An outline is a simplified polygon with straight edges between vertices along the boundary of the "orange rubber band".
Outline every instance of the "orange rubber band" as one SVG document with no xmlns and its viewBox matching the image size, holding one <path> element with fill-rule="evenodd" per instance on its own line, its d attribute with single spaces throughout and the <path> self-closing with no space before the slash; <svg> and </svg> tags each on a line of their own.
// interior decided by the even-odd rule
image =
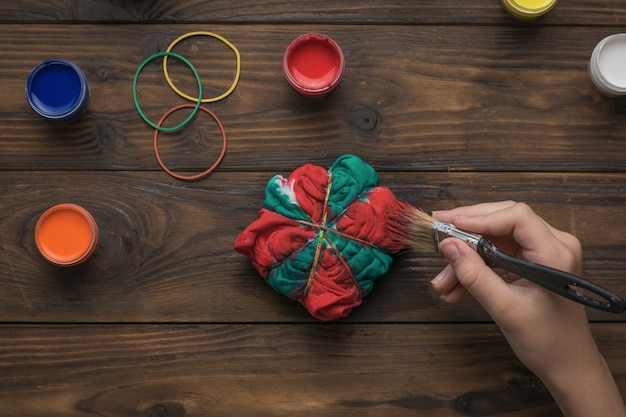
<svg viewBox="0 0 626 417">
<path fill-rule="evenodd" d="M 156 158 L 159 164 L 163 170 L 173 177 L 178 179 L 191 181 L 200 179 L 206 176 L 214 170 L 219 164 L 225 155 L 227 142 L 225 129 L 217 116 L 210 110 L 204 106 L 200 106 L 199 109 L 210 115 L 216 122 L 222 134 L 222 149 L 220 155 L 211 167 L 200 173 L 192 175 L 182 175 L 174 172 L 165 165 L 160 156 L 158 148 L 158 140 L 159 130 L 155 129 L 153 140 L 153 145 Z M 174 107 L 169 110 L 162 116 L 157 125 L 160 126 L 169 115 L 182 108 L 195 107 L 195 104 L 183 104 Z"/>
</svg>

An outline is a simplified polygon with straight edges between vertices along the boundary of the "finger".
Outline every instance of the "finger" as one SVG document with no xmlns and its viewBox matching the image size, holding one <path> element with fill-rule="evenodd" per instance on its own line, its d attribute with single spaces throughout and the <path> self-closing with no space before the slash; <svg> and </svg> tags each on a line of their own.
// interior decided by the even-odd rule
<svg viewBox="0 0 626 417">
<path fill-rule="evenodd" d="M 467 217 L 456 217 L 455 224 L 460 228 L 489 236 L 511 236 L 523 249 L 525 258 L 534 261 L 541 259 L 556 259 L 563 253 L 564 245 L 555 235 L 552 228 L 527 205 L 523 203 L 516 203 L 504 208 L 487 214 Z"/>
<path fill-rule="evenodd" d="M 444 302 L 449 303 L 455 303 L 459 302 L 467 291 L 464 286 L 458 283 L 454 287 L 447 292 L 441 295 L 440 297 Z"/>
<path fill-rule="evenodd" d="M 513 204 L 481 214 L 465 215 L 457 215 L 454 220 L 454 224 L 461 228 L 467 229 L 470 231 L 491 236 L 510 236 L 515 230 L 522 237 L 526 238 L 525 231 L 534 232 L 536 227 L 549 232 L 548 227 L 543 219 L 536 215 L 532 209 L 527 204 L 521 203 L 513 203 Z"/>
<path fill-rule="evenodd" d="M 444 255 L 454 270 L 457 278 L 466 290 L 471 293 L 484 308 L 492 315 L 507 309 L 511 302 L 511 292 L 506 283 L 484 263 L 482 259 L 475 251 L 462 241 L 454 238 L 448 238 L 443 241 L 439 247 L 440 252 Z"/>
<path fill-rule="evenodd" d="M 454 270 L 451 265 L 447 265 L 431 282 L 433 289 L 437 292 L 441 294 L 447 293 L 453 289 L 459 282 L 455 275 Z"/>
<path fill-rule="evenodd" d="M 447 303 L 454 303 L 459 302 L 466 290 L 460 283 L 456 277 L 454 270 L 451 265 L 447 265 L 431 282 L 433 289 L 440 294 L 440 298 Z"/>
<path fill-rule="evenodd" d="M 568 271 L 579 275 L 583 273 L 582 266 L 583 268 L 582 246 L 578 238 L 571 234 L 557 229 L 547 224 L 553 234 L 561 243 L 562 251 L 558 259 L 559 262 L 552 265 L 554 267 Z"/>
<path fill-rule="evenodd" d="M 513 201 L 507 200 L 509 201 L 504 201 L 484 203 L 468 206 L 460 207 L 449 210 L 433 211 L 432 216 L 448 222 L 453 222 L 458 217 L 473 216 L 484 215 L 510 207 L 516 203 Z"/>
<path fill-rule="evenodd" d="M 510 201 L 492 203 L 486 203 L 468 207 L 455 209 L 448 212 L 437 212 L 436 215 L 443 220 L 452 222 L 460 228 L 490 237 L 505 253 L 559 269 L 575 273 L 582 273 L 582 251 L 579 241 L 573 235 L 558 230 L 551 226 L 535 213 L 527 204 Z"/>
</svg>

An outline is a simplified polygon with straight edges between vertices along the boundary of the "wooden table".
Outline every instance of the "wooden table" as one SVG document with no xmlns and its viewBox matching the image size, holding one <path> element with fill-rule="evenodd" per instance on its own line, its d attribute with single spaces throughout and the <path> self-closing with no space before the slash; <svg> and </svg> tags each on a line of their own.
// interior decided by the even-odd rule
<svg viewBox="0 0 626 417">
<path fill-rule="evenodd" d="M 316 321 L 298 304 L 274 292 L 232 246 L 236 237 L 258 214 L 267 180 L 276 173 L 286 174 L 306 162 L 327 167 L 340 155 L 353 152 L 375 167 L 382 181 L 400 197 L 430 210 L 503 199 L 526 201 L 552 225 L 576 234 L 584 245 L 584 276 L 626 296 L 626 102 L 600 96 L 589 84 L 586 68 L 592 49 L 603 37 L 625 30 L 626 0 L 563 1 L 540 22 L 519 23 L 505 13 L 500 2 L 335 0 L 311 2 L 251 1 L 97 1 L 33 0 L 0 4 L 2 55 L 0 66 L 0 271 L 0 415 L 5 416 L 430 416 L 560 416 L 544 386 L 516 359 L 494 324 L 470 296 L 457 305 L 442 304 L 428 283 L 445 264 L 438 254 L 417 253 L 400 257 L 361 305 L 348 318 L 329 323 Z M 174 179 L 158 167 L 152 148 L 153 129 L 139 117 L 132 99 L 132 80 L 140 63 L 184 33 L 197 30 L 218 33 L 241 51 L 241 78 L 235 91 L 222 101 L 206 104 L 222 120 L 228 137 L 227 155 L 214 173 L 194 183 Z M 86 72 L 92 94 L 87 115 L 73 125 L 54 125 L 39 118 L 28 106 L 23 89 L 29 71 L 41 61 L 52 57 L 72 60 Z M 301 97 L 288 86 L 281 72 L 282 53 L 293 38 L 310 30 L 326 33 L 339 43 L 347 59 L 345 78 L 333 94 L 319 101 Z M 81 204 L 94 215 L 101 233 L 95 256 L 86 264 L 71 268 L 52 267 L 39 255 L 33 239 L 35 223 L 45 209 L 61 201 Z M 163 155 L 172 169 L 189 174 L 210 166 L 220 147 L 215 124 L 201 113 L 183 131 L 160 137 Z M 209 37 L 193 37 L 174 48 L 198 67 L 207 97 L 227 89 L 234 74 L 234 55 L 225 45 Z M 589 310 L 592 329 L 622 391 L 626 394 L 626 329 L 623 317 Z M 182 100 L 165 84 L 158 60 L 144 68 L 138 89 L 146 114 L 154 120 Z M 172 59 L 170 70 L 181 89 L 196 91 L 190 74 Z"/>
</svg>

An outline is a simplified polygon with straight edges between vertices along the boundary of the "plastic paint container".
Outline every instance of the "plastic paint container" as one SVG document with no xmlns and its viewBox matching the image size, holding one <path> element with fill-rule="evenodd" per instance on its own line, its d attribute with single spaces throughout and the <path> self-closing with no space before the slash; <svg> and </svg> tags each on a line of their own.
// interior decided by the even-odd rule
<svg viewBox="0 0 626 417">
<path fill-rule="evenodd" d="M 94 253 L 98 239 L 98 230 L 96 222 L 90 213 L 82 207 L 72 203 L 63 203 L 50 208 L 41 215 L 35 227 L 35 240 L 37 247 L 44 258 L 54 265 L 67 267 L 77 265 L 86 261 Z"/>
<path fill-rule="evenodd" d="M 510 15 L 519 20 L 532 20 L 544 15 L 553 9 L 557 2 L 557 0 L 502 0 L 504 6 L 506 10 Z"/>
<path fill-rule="evenodd" d="M 69 61 L 53 59 L 44 61 L 35 67 L 30 73 L 26 83 L 26 94 L 30 105 L 36 113 L 49 120 L 57 122 L 69 122 L 77 120 L 84 114 L 89 98 L 89 90 L 86 76 L 80 68 Z"/>
<path fill-rule="evenodd" d="M 283 62 L 283 72 L 288 82 L 295 90 L 308 97 L 321 97 L 331 92 L 339 83 L 343 77 L 345 69 L 345 60 L 341 49 L 335 41 L 321 33 L 306 33 L 293 40 L 284 53 Z"/>
<path fill-rule="evenodd" d="M 626 96 L 626 32 L 609 36 L 600 41 L 594 49 L 588 66 L 589 76 L 593 86 L 601 93 L 610 97 Z"/>
</svg>

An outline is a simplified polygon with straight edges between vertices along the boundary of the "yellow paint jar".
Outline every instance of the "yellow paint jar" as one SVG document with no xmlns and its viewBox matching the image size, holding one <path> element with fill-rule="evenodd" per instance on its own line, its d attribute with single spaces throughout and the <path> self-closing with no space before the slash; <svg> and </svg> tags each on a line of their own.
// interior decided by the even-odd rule
<svg viewBox="0 0 626 417">
<path fill-rule="evenodd" d="M 503 0 L 503 5 L 507 12 L 515 18 L 519 20 L 532 20 L 541 17 L 553 9 L 557 2 L 557 0 Z"/>
</svg>

